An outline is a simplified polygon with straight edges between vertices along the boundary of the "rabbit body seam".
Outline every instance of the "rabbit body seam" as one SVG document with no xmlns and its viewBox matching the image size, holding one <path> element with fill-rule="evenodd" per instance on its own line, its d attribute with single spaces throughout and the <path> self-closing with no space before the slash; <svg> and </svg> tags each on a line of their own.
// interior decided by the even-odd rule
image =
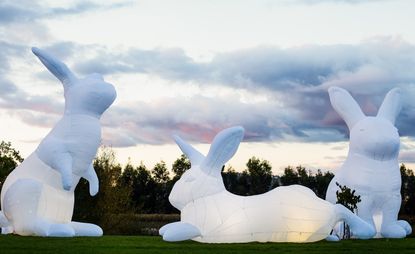
<svg viewBox="0 0 415 254">
<path fill-rule="evenodd" d="M 288 189 L 284 187 L 279 187 L 264 194 L 252 196 L 239 196 L 226 191 L 205 197 L 201 197 L 186 205 L 182 210 L 182 222 L 192 224 L 200 230 L 201 236 L 192 239 L 201 242 L 244 242 L 249 241 L 270 242 L 284 242 L 289 241 L 293 242 L 314 241 L 323 239 L 327 237 L 336 220 L 334 208 L 331 204 L 316 197 L 309 196 L 308 204 L 292 201 L 292 197 L 284 195 Z M 255 207 L 251 205 L 256 199 L 271 200 L 276 200 L 276 202 L 267 206 Z M 292 215 L 289 207 L 295 207 L 296 210 L 307 210 L 312 211 L 305 216 L 308 218 Z M 300 221 L 311 221 L 319 226 L 314 225 L 314 228 L 310 229 L 308 225 L 302 226 Z M 265 223 L 251 224 L 252 220 L 267 222 Z M 290 189 L 305 188 L 301 186 L 296 186 Z M 305 196 L 299 190 L 296 195 Z M 206 220 L 210 222 L 214 221 L 214 224 L 205 224 Z M 233 229 L 234 226 L 239 229 L 237 233 Z M 322 219 L 321 214 L 325 214 L 326 218 Z M 244 225 L 241 232 L 241 224 Z"/>
</svg>

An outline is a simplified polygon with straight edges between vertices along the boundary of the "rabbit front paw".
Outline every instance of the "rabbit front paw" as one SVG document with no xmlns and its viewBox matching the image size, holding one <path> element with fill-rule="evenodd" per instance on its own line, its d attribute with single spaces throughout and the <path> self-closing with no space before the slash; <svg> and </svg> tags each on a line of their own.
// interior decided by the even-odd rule
<svg viewBox="0 0 415 254">
<path fill-rule="evenodd" d="M 412 232 L 412 228 L 411 226 L 407 221 L 403 220 L 398 220 L 397 223 L 406 231 L 406 235 L 410 235 Z"/>
<path fill-rule="evenodd" d="M 163 240 L 172 242 L 179 241 L 189 240 L 201 235 L 199 229 L 191 224 L 187 223 L 179 222 L 175 222 L 166 225 L 159 230 L 160 235 L 162 235 L 163 239 Z"/>
<path fill-rule="evenodd" d="M 406 237 L 407 233 L 407 232 L 401 225 L 401 223 L 397 222 L 393 223 L 391 223 L 387 225 L 382 225 L 381 234 L 383 237 L 388 238 L 402 238 Z"/>
</svg>

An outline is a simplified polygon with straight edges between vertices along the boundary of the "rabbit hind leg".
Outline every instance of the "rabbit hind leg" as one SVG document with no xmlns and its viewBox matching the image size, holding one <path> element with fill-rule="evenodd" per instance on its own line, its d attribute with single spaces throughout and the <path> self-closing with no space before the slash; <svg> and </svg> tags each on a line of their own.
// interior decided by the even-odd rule
<svg viewBox="0 0 415 254">
<path fill-rule="evenodd" d="M 15 233 L 21 235 L 52 236 L 74 236 L 74 230 L 69 224 L 57 223 L 52 223 L 38 215 L 38 208 L 42 193 L 44 187 L 42 183 L 36 180 L 27 178 L 23 178 L 15 181 L 7 190 L 3 201 L 4 209 L 4 213 L 8 215 L 11 219 L 11 223 Z"/>
<path fill-rule="evenodd" d="M 4 214 L 9 218 L 15 233 L 22 235 L 36 235 L 37 208 L 39 200 L 42 190 L 42 183 L 33 179 L 25 178 L 17 180 L 7 189 L 3 200 L 3 204 Z"/>
<path fill-rule="evenodd" d="M 3 211 L 0 211 L 0 220 L 1 234 L 8 234 L 13 233 L 14 230 L 13 227 L 4 214 Z"/>
<path fill-rule="evenodd" d="M 389 197 L 387 201 L 383 204 L 382 211 L 383 215 L 382 213 L 381 235 L 386 238 L 404 238 L 407 234 L 408 230 L 404 227 L 403 223 L 398 221 L 397 218 L 401 203 L 401 195 L 395 195 L 390 197 Z"/>
</svg>

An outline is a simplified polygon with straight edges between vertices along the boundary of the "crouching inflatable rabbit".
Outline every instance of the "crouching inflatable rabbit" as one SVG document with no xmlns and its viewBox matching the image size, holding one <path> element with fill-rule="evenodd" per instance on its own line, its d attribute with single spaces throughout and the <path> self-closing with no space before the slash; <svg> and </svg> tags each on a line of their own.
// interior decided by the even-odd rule
<svg viewBox="0 0 415 254">
<path fill-rule="evenodd" d="M 1 201 L 0 224 L 2 228 L 2 233 L 15 233 L 21 235 L 54 236 L 102 236 L 102 229 L 96 225 L 71 221 L 74 204 L 74 190 L 81 177 L 88 181 L 90 194 L 95 195 L 98 191 L 98 179 L 92 163 L 100 144 L 101 136 L 100 118 L 103 112 L 112 104 L 116 97 L 116 91 L 112 85 L 104 81 L 100 75 L 94 74 L 82 79 L 78 78 L 68 69 L 66 65 L 42 50 L 33 47 L 33 52 L 47 68 L 47 69 L 61 81 L 64 87 L 65 107 L 64 115 L 50 132 L 41 142 L 35 151 L 14 170 L 8 176 L 1 190 Z"/>
<path fill-rule="evenodd" d="M 357 204 L 359 216 L 379 232 L 384 238 L 402 238 L 411 233 L 411 226 L 405 221 L 397 219 L 401 203 L 401 178 L 398 160 L 400 141 L 398 131 L 393 124 L 401 109 L 400 92 L 398 88 L 392 89 L 386 96 L 376 116 L 365 116 L 357 103 L 347 91 L 338 87 L 330 87 L 329 94 L 332 106 L 345 121 L 350 131 L 350 143 L 348 156 L 342 166 L 335 172 L 335 176 L 328 187 L 326 199 L 332 203 L 336 203 L 336 182 L 355 190 L 357 195 L 361 195 L 361 202 Z M 374 218 L 377 214 L 382 217 L 380 225 L 375 225 Z"/>
<path fill-rule="evenodd" d="M 214 139 L 208 154 L 206 157 L 178 137 L 174 137 L 178 145 L 191 161 L 192 168 L 185 172 L 174 186 L 169 197 L 171 204 L 181 211 L 181 221 L 168 224 L 162 227 L 159 231 L 165 241 L 178 241 L 190 239 L 201 242 L 216 243 L 250 242 L 254 241 L 265 242 L 312 242 L 327 238 L 333 227 L 338 221 L 345 220 L 350 224 L 354 234 L 364 238 L 373 234 L 369 225 L 341 205 L 334 205 L 317 197 L 310 189 L 297 185 L 277 188 L 261 195 L 249 196 L 239 196 L 226 191 L 221 175 L 222 166 L 234 155 L 243 137 L 244 131 L 242 127 L 234 127 L 222 131 Z"/>
</svg>

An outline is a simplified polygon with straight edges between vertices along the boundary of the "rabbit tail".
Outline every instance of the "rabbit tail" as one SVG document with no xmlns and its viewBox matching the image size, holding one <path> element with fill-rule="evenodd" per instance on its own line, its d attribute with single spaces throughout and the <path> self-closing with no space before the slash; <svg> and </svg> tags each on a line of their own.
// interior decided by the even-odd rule
<svg viewBox="0 0 415 254">
<path fill-rule="evenodd" d="M 0 211 L 0 221 L 1 233 L 4 234 L 12 233 L 13 232 L 13 228 L 11 224 L 4 214 L 3 211 Z"/>
</svg>

